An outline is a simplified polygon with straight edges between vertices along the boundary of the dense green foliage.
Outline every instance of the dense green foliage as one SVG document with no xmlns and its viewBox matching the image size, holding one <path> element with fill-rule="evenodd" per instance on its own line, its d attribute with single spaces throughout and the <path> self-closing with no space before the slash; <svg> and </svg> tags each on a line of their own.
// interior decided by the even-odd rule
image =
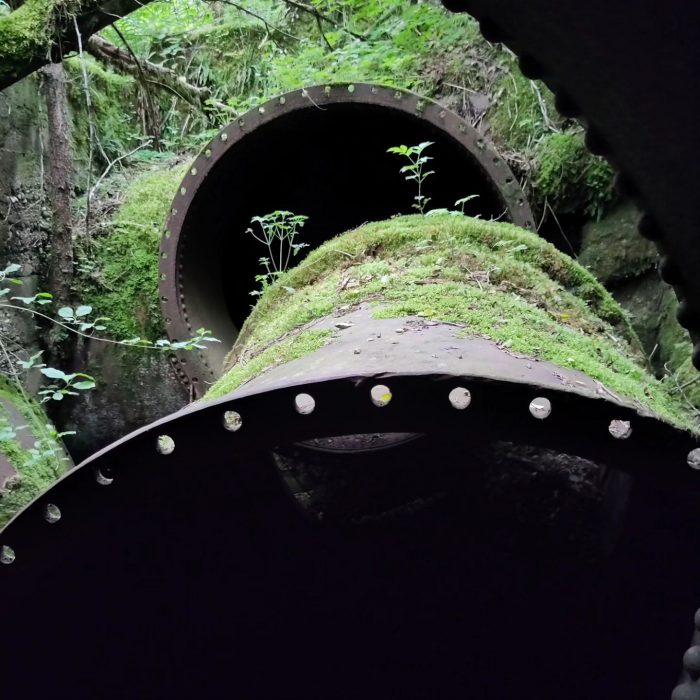
<svg viewBox="0 0 700 700">
<path fill-rule="evenodd" d="M 0 15 L 0 56 L 4 62 L 13 60 L 19 63 L 31 56 L 35 48 L 48 49 L 50 27 L 53 20 L 52 4 L 51 0 L 26 0 L 18 9 L 10 13 Z M 11 69 L 10 65 L 4 65 L 3 69 Z M 66 2 L 66 7 L 71 6 Z"/>
<path fill-rule="evenodd" d="M 173 70 L 190 84 L 209 87 L 213 96 L 242 112 L 276 95 L 313 84 L 366 81 L 413 90 L 437 100 L 468 118 L 491 138 L 531 191 L 536 205 L 548 202 L 552 209 L 599 216 L 612 198 L 612 174 L 607 164 L 584 149 L 579 125 L 559 118 L 547 87 L 522 77 L 513 55 L 501 46 L 488 44 L 480 35 L 477 24 L 470 16 L 450 14 L 435 0 L 408 3 L 398 0 L 313 0 L 300 8 L 280 0 L 251 0 L 235 5 L 185 0 L 151 4 L 115 23 L 128 45 L 138 56 Z M 162 147 L 175 151 L 198 149 L 230 115 L 204 115 L 155 83 L 123 78 L 132 86 L 119 85 L 122 105 L 111 100 L 113 87 L 90 63 L 93 101 L 100 132 L 126 150 L 135 135 L 150 136 L 144 113 L 145 94 L 159 106 Z M 102 34 L 116 45 L 122 46 L 121 38 L 111 27 Z M 124 100 L 137 109 L 123 111 Z M 100 107 L 112 103 L 113 113 Z"/>
</svg>

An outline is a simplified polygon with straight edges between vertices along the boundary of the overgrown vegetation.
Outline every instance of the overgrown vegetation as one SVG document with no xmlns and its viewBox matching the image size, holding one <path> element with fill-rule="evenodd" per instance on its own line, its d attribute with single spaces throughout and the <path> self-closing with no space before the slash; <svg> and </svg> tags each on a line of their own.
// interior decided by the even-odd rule
<svg viewBox="0 0 700 700">
<path fill-rule="evenodd" d="M 242 3 L 209 3 L 197 0 L 173 0 L 167 3 L 150 3 L 104 30 L 100 36 L 139 59 L 171 69 L 194 86 L 206 87 L 214 97 L 240 112 L 282 92 L 317 83 L 370 81 L 419 91 L 458 111 L 493 140 L 519 176 L 543 216 L 574 212 L 586 217 L 599 218 L 613 199 L 610 167 L 584 149 L 581 127 L 558 116 L 546 86 L 523 77 L 510 50 L 484 41 L 473 18 L 448 13 L 437 0 L 408 3 L 398 0 L 311 0 L 306 4 L 277 0 L 248 0 Z M 230 114 L 208 115 L 179 98 L 177 91 L 141 77 L 121 75 L 115 65 L 104 65 L 85 55 L 66 62 L 71 85 L 75 147 L 80 171 L 87 167 L 89 125 L 92 121 L 98 143 L 90 154 L 96 178 L 108 166 L 116 170 L 136 164 L 139 154 L 114 163 L 139 144 L 191 155 Z M 158 325 L 155 295 L 145 301 L 142 290 L 154 288 L 155 263 L 146 264 L 162 221 L 161 210 L 127 192 L 123 211 L 113 218 L 110 241 L 97 236 L 98 243 L 83 266 L 79 287 L 97 296 L 95 305 L 113 318 L 119 331 L 152 332 Z M 30 21 L 52 4 L 47 0 L 32 0 L 3 19 L 3 26 Z M 44 42 L 51 27 L 27 26 L 27 40 Z M 127 245 L 137 260 L 132 269 L 124 270 L 117 258 Z M 88 74 L 90 109 L 85 106 L 83 70 Z M 159 202 L 158 178 L 154 178 L 155 197 Z M 109 289 L 118 278 L 120 289 Z M 171 171 L 162 176 L 170 183 Z"/>
<path fill-rule="evenodd" d="M 106 54 L 83 55 L 66 60 L 79 200 L 75 210 L 76 257 L 75 298 L 87 301 L 118 338 L 155 338 L 165 335 L 158 302 L 158 244 L 168 209 L 188 161 L 232 114 L 243 112 L 276 95 L 312 84 L 371 82 L 417 91 L 458 112 L 494 143 L 522 183 L 540 222 L 555 222 L 565 240 L 568 216 L 574 228 L 609 213 L 614 202 L 611 167 L 585 149 L 581 125 L 558 116 L 548 88 L 521 75 L 514 56 L 502 46 L 486 43 L 471 17 L 447 13 L 437 0 L 308 0 L 246 0 L 240 3 L 172 0 L 166 3 L 150 3 L 101 32 L 100 38 L 129 56 L 138 69 L 127 72 Z M 537 237 L 507 226 L 439 215 L 429 218 L 405 217 L 364 227 L 320 247 L 299 267 L 281 276 L 291 257 L 271 253 L 263 216 L 259 221 L 268 250 L 268 269 L 259 279 L 266 291 L 245 327 L 231 358 L 237 362 L 210 396 L 231 389 L 275 363 L 306 355 L 332 339 L 329 331 L 306 327 L 321 316 L 366 300 L 378 316 L 419 315 L 464 324 L 464 332 L 487 336 L 513 350 L 581 369 L 621 394 L 650 405 L 662 416 L 687 426 L 691 404 L 700 405 L 700 388 L 690 367 L 689 344 L 669 309 L 661 333 L 655 368 L 669 377 L 660 384 L 647 375 L 643 352 L 626 316 L 592 276 Z M 69 19 L 81 0 L 57 3 L 46 0 L 27 0 L 17 11 L 0 13 L 0 49 L 28 55 L 40 48 L 46 53 L 55 21 Z M 636 245 L 623 269 L 605 258 L 613 240 L 622 240 L 614 211 L 606 226 L 584 236 L 583 262 L 605 283 L 616 284 L 653 264 L 654 251 Z M 403 173 L 417 181 L 416 209 L 424 214 L 429 198 L 422 189 L 427 161 L 421 146 L 396 152 L 411 159 Z M 143 70 L 147 63 L 172 72 L 183 83 L 162 83 Z M 210 99 L 202 104 L 184 98 L 184 85 Z M 286 229 L 294 255 L 300 246 Z"/>
<path fill-rule="evenodd" d="M 551 208 L 599 217 L 613 197 L 611 171 L 604 161 L 592 155 L 583 147 L 581 126 L 558 117 L 547 87 L 522 77 L 513 54 L 499 45 L 491 45 L 482 38 L 472 17 L 448 13 L 437 0 L 408 3 L 398 0 L 313 0 L 308 3 L 287 3 L 282 0 L 251 0 L 237 4 L 174 0 L 168 3 L 151 3 L 102 32 L 103 37 L 121 48 L 125 43 L 135 55 L 176 72 L 188 83 L 211 90 L 212 97 L 241 113 L 278 94 L 313 84 L 366 81 L 417 91 L 457 111 L 493 140 L 530 191 L 539 208 L 547 201 Z M 205 114 L 156 82 L 114 74 L 114 66 L 99 70 L 88 56 L 94 116 L 103 139 L 120 145 L 122 155 L 137 137 L 155 139 L 165 150 L 191 152 L 200 147 L 231 114 Z M 117 110 L 109 110 L 114 89 L 121 92 Z M 124 119 L 123 101 L 134 107 Z M 73 64 L 76 98 L 80 88 Z M 111 156 L 108 142 L 104 150 Z"/>
<path fill-rule="evenodd" d="M 449 13 L 436 1 L 412 3 L 345 0 L 315 0 L 304 10 L 281 1 L 253 0 L 237 6 L 175 0 L 169 4 L 152 3 L 118 22 L 101 34 L 116 45 L 127 46 L 135 55 L 173 70 L 195 86 L 207 87 L 215 98 L 241 112 L 275 95 L 307 85 L 340 81 L 370 81 L 420 91 L 455 109 L 492 139 L 517 173 L 544 219 L 553 214 L 574 212 L 584 217 L 599 217 L 613 198 L 610 167 L 584 149 L 581 127 L 558 117 L 546 87 L 522 77 L 510 52 L 483 40 L 473 19 Z M 82 66 L 88 70 L 92 105 L 91 113 L 100 147 L 93 153 L 98 171 L 142 142 L 147 147 L 115 165 L 114 171 L 136 165 L 157 146 L 164 149 L 163 177 L 143 180 L 144 197 L 135 196 L 133 188 L 140 188 L 141 174 L 125 195 L 122 209 L 100 235 L 79 279 L 79 289 L 88 291 L 100 312 L 113 318 L 120 332 L 151 333 L 159 327 L 155 279 L 158 270 L 153 248 L 168 204 L 161 183 L 175 191 L 176 179 L 167 150 L 190 157 L 230 115 L 221 114 L 218 122 L 152 82 L 121 75 L 87 57 L 68 61 L 76 128 L 76 151 L 86 154 L 88 129 L 83 106 Z M 125 265 L 122 252 L 128 248 L 133 256 L 133 265 Z M 150 299 L 142 296 L 150 288 Z"/>
<path fill-rule="evenodd" d="M 78 270 L 78 279 L 82 298 L 89 299 L 96 312 L 110 319 L 109 327 L 117 336 L 127 338 L 138 336 L 152 339 L 163 336 L 165 331 L 158 301 L 158 249 L 163 227 L 173 198 L 187 165 L 169 160 L 165 169 L 146 166 L 125 189 L 122 199 L 113 215 L 107 214 L 93 233 L 94 241 L 83 253 Z M 109 184 L 112 188 L 120 185 L 118 176 Z"/>
<path fill-rule="evenodd" d="M 388 221 L 369 224 L 331 240 L 310 253 L 303 263 L 284 275 L 268 288 L 247 320 L 228 360 L 229 372 L 208 392 L 208 399 L 221 396 L 268 367 L 312 351 L 329 338 L 312 327 L 315 320 L 369 302 L 376 317 L 391 318 L 418 316 L 460 324 L 465 334 L 488 337 L 510 351 L 580 370 L 605 385 L 609 390 L 650 407 L 667 420 L 688 427 L 694 418 L 668 385 L 652 377 L 637 338 L 621 308 L 590 273 L 536 235 L 510 225 L 450 215 L 398 217 Z M 272 350 L 275 340 L 285 338 L 281 348 Z"/>
<path fill-rule="evenodd" d="M 535 155 L 538 165 L 534 181 L 535 188 L 541 198 L 546 199 L 555 210 L 560 212 L 581 211 L 595 220 L 599 220 L 613 198 L 611 169 L 607 163 L 601 159 L 592 156 L 585 146 L 581 131 L 568 133 L 551 133 L 544 135 L 535 148 Z"/>
<path fill-rule="evenodd" d="M 0 527 L 4 526 L 7 521 L 65 472 L 69 465 L 54 429 L 48 425 L 45 417 L 38 406 L 25 400 L 7 379 L 0 377 L 0 451 L 14 468 L 17 473 L 0 492 Z M 24 421 L 23 426 L 16 426 L 10 411 L 19 415 Z"/>
<path fill-rule="evenodd" d="M 71 134 L 78 181 L 85 186 L 87 170 L 90 166 L 90 120 L 95 125 L 97 139 L 93 167 L 103 169 L 112 161 L 130 151 L 144 141 L 142 126 L 132 118 L 139 113 L 139 95 L 134 89 L 134 81 L 104 67 L 87 55 L 81 59 L 75 57 L 64 61 L 69 87 L 69 101 L 73 118 L 73 126 Z M 83 64 L 87 72 L 91 108 L 88 114 L 85 102 L 85 90 L 82 72 Z"/>
</svg>

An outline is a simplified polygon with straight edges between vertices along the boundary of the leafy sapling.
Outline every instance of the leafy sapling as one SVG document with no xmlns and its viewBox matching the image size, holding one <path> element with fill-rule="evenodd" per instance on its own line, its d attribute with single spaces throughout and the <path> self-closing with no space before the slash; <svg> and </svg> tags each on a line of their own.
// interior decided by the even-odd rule
<svg viewBox="0 0 700 700">
<path fill-rule="evenodd" d="M 77 396 L 80 391 L 86 391 L 92 389 L 96 386 L 95 380 L 92 376 L 82 373 L 75 373 L 67 374 L 57 368 L 43 367 L 40 370 L 42 374 L 54 381 L 37 393 L 42 397 L 41 402 L 44 403 L 50 400 L 60 401 L 66 396 Z"/>
<path fill-rule="evenodd" d="M 277 210 L 262 216 L 256 216 L 251 219 L 251 224 L 259 226 L 259 231 L 251 227 L 246 230 L 253 238 L 266 246 L 268 255 L 260 258 L 259 261 L 266 272 L 255 276 L 255 281 L 261 284 L 261 289 L 249 293 L 254 296 L 260 296 L 267 286 L 288 269 L 292 257 L 296 256 L 304 248 L 309 244 L 297 242 L 299 231 L 309 218 L 303 215 L 298 215 L 286 210 Z"/>
<path fill-rule="evenodd" d="M 405 145 L 396 146 L 388 149 L 387 152 L 399 155 L 408 159 L 409 163 L 401 168 L 399 172 L 405 175 L 405 179 L 408 181 L 414 180 L 417 184 L 417 195 L 414 197 L 415 203 L 411 206 L 421 214 L 425 214 L 425 208 L 431 199 L 423 194 L 423 183 L 435 171 L 426 171 L 426 165 L 433 157 L 424 155 L 424 151 L 435 142 L 426 141 L 414 146 L 409 147 Z"/>
</svg>

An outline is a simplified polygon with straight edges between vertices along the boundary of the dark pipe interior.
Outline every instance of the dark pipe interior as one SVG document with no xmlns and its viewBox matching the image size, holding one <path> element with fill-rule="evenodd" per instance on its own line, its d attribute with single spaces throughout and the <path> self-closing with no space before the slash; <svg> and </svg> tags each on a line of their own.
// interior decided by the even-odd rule
<svg viewBox="0 0 700 700">
<path fill-rule="evenodd" d="M 419 117 L 398 110 L 367 104 L 334 104 L 320 109 L 313 107 L 284 115 L 262 126 L 232 146 L 200 186 L 184 222 L 180 240 L 185 240 L 181 272 L 189 314 L 221 339 L 221 352 L 227 351 L 255 299 L 249 293 L 258 287 L 253 275 L 262 271 L 258 258 L 266 254 L 266 248 L 246 233 L 252 217 L 283 208 L 309 217 L 301 239 L 313 247 L 335 235 L 369 221 L 384 219 L 399 213 L 411 213 L 416 183 L 406 182 L 398 169 L 408 161 L 386 152 L 389 147 L 400 144 L 413 145 L 423 141 L 435 142 L 426 153 L 434 158 L 429 164 L 435 173 L 426 180 L 425 193 L 432 198 L 428 208 L 454 207 L 455 200 L 474 193 L 480 196 L 467 204 L 466 213 L 487 218 L 504 217 L 505 205 L 467 149 L 447 133 Z"/>
<path fill-rule="evenodd" d="M 571 482 L 563 472 L 533 478 L 521 464 L 481 464 L 479 455 L 440 439 L 413 443 L 374 461 L 380 472 L 407 471 L 411 486 L 444 487 L 444 497 L 414 510 L 354 525 L 327 519 L 311 522 L 288 506 L 264 454 L 245 451 L 234 459 L 213 460 L 207 467 L 206 488 L 193 487 L 192 470 L 169 472 L 167 490 L 160 475 L 128 491 L 128 509 L 118 496 L 91 506 L 92 518 L 60 521 L 75 542 L 55 568 L 14 593 L 3 620 L 8 643 L 3 651 L 5 697 L 146 697 L 377 698 L 434 697 L 559 700 L 654 700 L 668 695 L 689 639 L 696 600 L 697 540 L 686 523 L 698 513 L 650 483 L 614 483 L 608 508 L 615 510 L 621 488 L 628 493 L 629 507 L 622 513 L 612 557 L 582 556 L 581 545 L 602 521 L 594 516 L 590 533 L 580 530 L 579 505 L 591 516 L 600 510 L 587 496 L 565 512 L 542 509 L 538 496 L 552 500 L 550 477 L 571 493 Z M 373 496 L 397 486 L 375 478 Z M 202 447 L 194 440 L 177 447 L 199 456 Z M 474 488 L 485 477 L 488 489 Z"/>
</svg>

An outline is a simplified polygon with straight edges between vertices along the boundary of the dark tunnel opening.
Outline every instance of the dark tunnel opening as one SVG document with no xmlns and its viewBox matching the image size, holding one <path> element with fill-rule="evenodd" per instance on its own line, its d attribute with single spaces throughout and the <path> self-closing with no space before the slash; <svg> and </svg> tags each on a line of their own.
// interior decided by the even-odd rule
<svg viewBox="0 0 700 700">
<path fill-rule="evenodd" d="M 222 341 L 197 360 L 188 357 L 184 368 L 191 380 L 209 381 L 218 375 L 224 357 L 255 301 L 250 293 L 259 287 L 254 276 L 264 271 L 258 259 L 267 255 L 267 248 L 246 232 L 253 217 L 284 209 L 309 217 L 298 239 L 313 248 L 332 237 L 364 223 L 414 212 L 415 183 L 406 181 L 399 169 L 408 162 L 400 156 L 386 152 L 392 146 L 434 142 L 426 151 L 433 173 L 424 184 L 425 194 L 431 198 L 426 209 L 443 208 L 455 209 L 455 201 L 469 195 L 479 195 L 465 205 L 465 214 L 508 221 L 532 228 L 531 212 L 516 180 L 502 159 L 479 134 L 455 116 L 432 104 L 428 109 L 411 109 L 407 99 L 416 97 L 364 85 L 373 100 L 363 99 L 358 85 L 350 100 L 327 100 L 323 104 L 315 97 L 279 114 L 250 129 L 247 125 L 242 135 L 227 145 L 205 174 L 192 182 L 185 179 L 171 225 L 173 261 L 166 257 L 161 268 L 162 289 L 175 277 L 178 291 L 162 292 L 170 338 L 181 338 L 204 326 Z"/>
<path fill-rule="evenodd" d="M 313 248 L 329 238 L 366 222 L 412 212 L 415 183 L 406 181 L 398 169 L 408 161 L 386 151 L 389 146 L 434 141 L 426 151 L 434 158 L 429 165 L 436 172 L 426 180 L 425 190 L 431 198 L 428 208 L 453 207 L 456 200 L 467 195 L 478 194 L 478 198 L 467 203 L 469 213 L 496 218 L 505 215 L 505 207 L 479 171 L 479 167 L 444 134 L 431 125 L 405 114 L 369 105 L 337 105 L 324 112 L 316 109 L 293 113 L 261 127 L 259 134 L 270 157 L 261 159 L 257 143 L 242 142 L 213 174 L 212 188 L 201 193 L 203 209 L 196 217 L 216 229 L 221 245 L 221 257 L 217 260 L 230 318 L 239 328 L 248 314 L 251 300 L 248 293 L 256 286 L 252 273 L 263 271 L 257 260 L 268 251 L 245 232 L 253 216 L 266 214 L 278 208 L 309 216 L 300 238 Z M 236 204 L 228 216 L 223 217 L 217 203 Z M 240 270 L 240 274 L 230 274 L 230 263 Z"/>
</svg>

